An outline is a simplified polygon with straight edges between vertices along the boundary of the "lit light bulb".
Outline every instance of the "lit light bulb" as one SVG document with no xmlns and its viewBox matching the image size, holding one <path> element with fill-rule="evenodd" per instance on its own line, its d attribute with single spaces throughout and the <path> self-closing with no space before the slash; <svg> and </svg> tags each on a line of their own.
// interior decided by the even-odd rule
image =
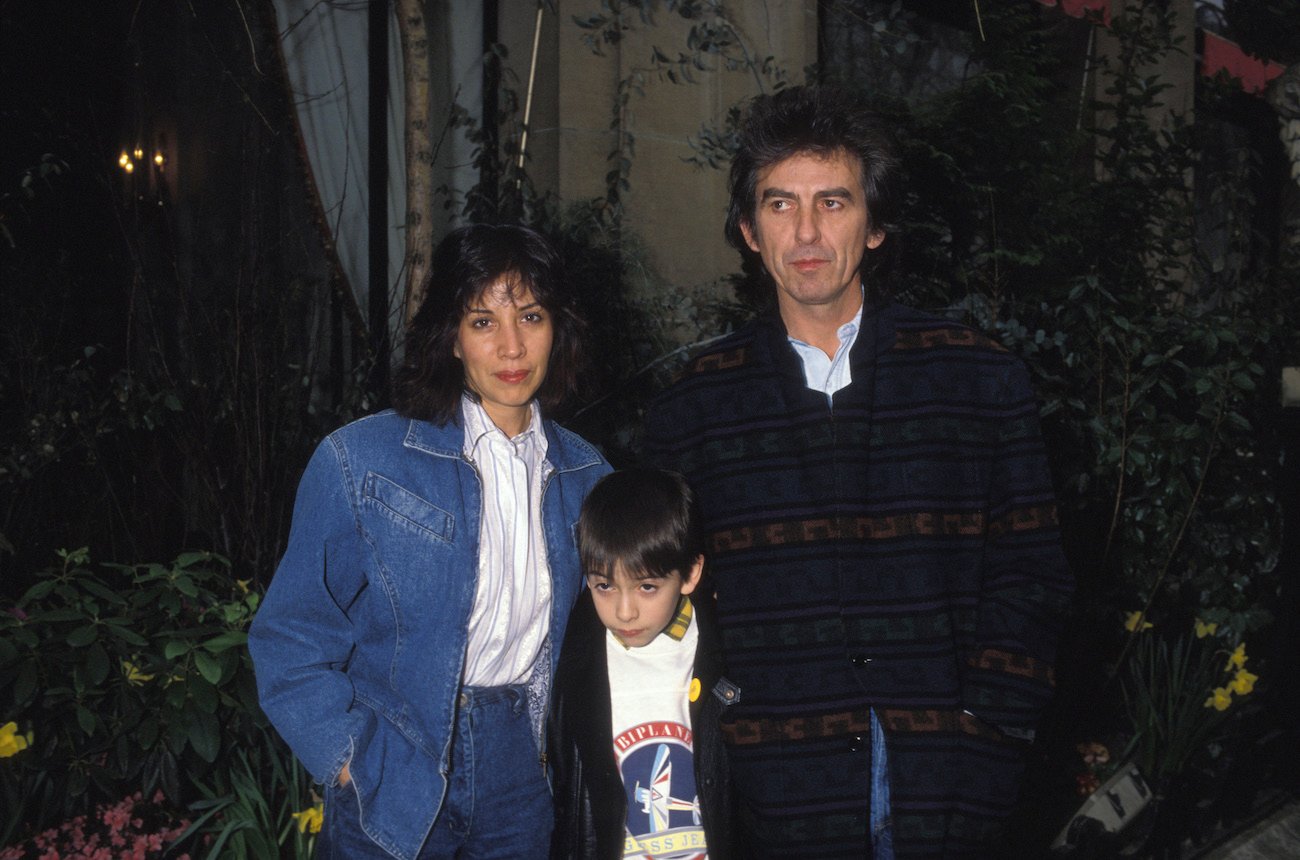
<svg viewBox="0 0 1300 860">
<path fill-rule="evenodd" d="M 144 155 L 142 148 L 136 147 L 134 151 L 134 159 L 138 161 L 139 160 L 143 159 Z"/>
<path fill-rule="evenodd" d="M 124 169 L 128 174 L 133 173 L 135 166 L 133 162 L 128 161 L 124 166 L 123 164 Z"/>
<path fill-rule="evenodd" d="M 158 166 L 162 167 L 165 161 L 164 156 L 161 152 L 156 152 L 153 158 L 154 163 Z"/>
<path fill-rule="evenodd" d="M 121 167 L 125 168 L 130 164 L 130 159 L 126 151 L 123 151 L 120 155 L 118 163 Z"/>
</svg>

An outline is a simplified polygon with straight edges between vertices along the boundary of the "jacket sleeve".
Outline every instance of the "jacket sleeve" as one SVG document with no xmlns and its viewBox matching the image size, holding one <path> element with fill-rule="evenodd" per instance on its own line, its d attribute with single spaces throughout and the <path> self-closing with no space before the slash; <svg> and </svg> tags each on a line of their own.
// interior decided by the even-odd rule
<svg viewBox="0 0 1300 860">
<path fill-rule="evenodd" d="M 550 855 L 551 860 L 570 860 L 581 857 L 578 850 L 579 822 L 579 796 L 582 765 L 574 739 L 564 730 L 564 709 L 569 706 L 569 695 L 561 687 L 557 677 L 547 724 L 547 749 L 555 816 Z"/>
<path fill-rule="evenodd" d="M 974 647 L 967 653 L 963 685 L 964 708 L 1012 737 L 1031 739 L 1039 714 L 1052 694 L 1056 643 L 1072 591 L 1072 582 L 1060 543 L 1054 495 L 1037 417 L 1037 405 L 1024 368 L 1018 361 L 1009 361 L 1005 370 L 990 471 L 985 542 L 978 599 Z"/>
<path fill-rule="evenodd" d="M 298 489 L 287 548 L 249 632 L 249 649 L 254 662 L 260 704 L 282 737 L 316 780 L 330 785 L 350 757 L 361 719 L 351 711 L 354 693 L 352 684 L 345 670 L 355 642 L 347 610 L 365 586 L 364 549 L 353 508 L 354 495 L 335 442 L 327 437 L 312 456 Z"/>
</svg>

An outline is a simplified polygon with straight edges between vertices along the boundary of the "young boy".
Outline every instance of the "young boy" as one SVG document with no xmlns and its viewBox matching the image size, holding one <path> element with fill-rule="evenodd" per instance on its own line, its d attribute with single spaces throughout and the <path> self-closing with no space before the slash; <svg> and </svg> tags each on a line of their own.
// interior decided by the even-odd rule
<svg viewBox="0 0 1300 860">
<path fill-rule="evenodd" d="M 552 845 L 552 858 L 600 860 L 628 857 L 724 860 L 733 854 L 728 773 L 718 720 L 724 708 L 739 698 L 739 691 L 721 676 L 720 644 L 708 597 L 699 589 L 704 561 L 692 511 L 693 496 L 683 477 L 671 472 L 636 468 L 603 477 L 584 500 L 578 525 L 579 558 L 587 585 L 570 616 L 553 687 L 548 746 L 557 816 Z"/>
</svg>

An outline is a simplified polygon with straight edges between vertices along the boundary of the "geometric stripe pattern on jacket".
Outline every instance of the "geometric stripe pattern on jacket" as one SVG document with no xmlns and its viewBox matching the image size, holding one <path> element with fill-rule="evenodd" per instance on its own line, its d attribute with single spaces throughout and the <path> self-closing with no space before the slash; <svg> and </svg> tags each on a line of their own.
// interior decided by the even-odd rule
<svg viewBox="0 0 1300 860">
<path fill-rule="evenodd" d="M 729 675 L 743 693 L 724 725 L 745 826 L 757 834 L 756 856 L 867 857 L 870 710 L 875 708 L 886 733 L 896 856 L 903 858 L 981 854 L 1016 800 L 1025 743 L 1053 687 L 1053 650 L 1072 587 L 1060 546 L 1053 494 L 1032 391 L 1022 364 L 998 345 L 967 327 L 894 304 L 864 310 L 863 328 L 850 354 L 853 382 L 832 397 L 810 390 L 778 314 L 770 313 L 698 355 L 647 413 L 648 459 L 686 474 L 700 499 Z"/>
</svg>

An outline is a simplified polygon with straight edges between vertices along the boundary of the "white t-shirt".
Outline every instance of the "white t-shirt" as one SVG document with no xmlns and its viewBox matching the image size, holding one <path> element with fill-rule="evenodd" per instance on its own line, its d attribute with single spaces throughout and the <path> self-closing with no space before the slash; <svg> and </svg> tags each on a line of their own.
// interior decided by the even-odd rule
<svg viewBox="0 0 1300 860">
<path fill-rule="evenodd" d="M 695 654 L 699 635 L 697 623 L 690 623 L 680 641 L 663 632 L 642 648 L 625 648 L 611 632 L 606 632 L 607 661 L 610 684 L 614 753 L 625 788 L 627 803 L 624 858 L 646 858 L 650 860 L 697 860 L 708 857 L 696 785 L 689 708 Z"/>
</svg>

